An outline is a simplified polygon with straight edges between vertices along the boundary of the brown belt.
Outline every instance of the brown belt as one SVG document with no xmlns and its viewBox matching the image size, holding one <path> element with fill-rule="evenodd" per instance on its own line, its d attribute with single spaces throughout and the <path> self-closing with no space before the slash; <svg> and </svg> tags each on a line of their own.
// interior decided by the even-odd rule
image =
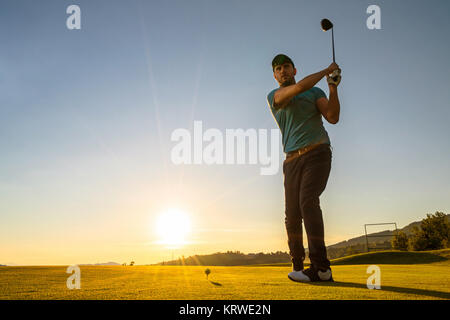
<svg viewBox="0 0 450 320">
<path fill-rule="evenodd" d="M 285 161 L 284 161 L 285 163 L 290 161 L 312 150 L 324 144 L 323 142 L 307 146 L 287 153 Z"/>
</svg>

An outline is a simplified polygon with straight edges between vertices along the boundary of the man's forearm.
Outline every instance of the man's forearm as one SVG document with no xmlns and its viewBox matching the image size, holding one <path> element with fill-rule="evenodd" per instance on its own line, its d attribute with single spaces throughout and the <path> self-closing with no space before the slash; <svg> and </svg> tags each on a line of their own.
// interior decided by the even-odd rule
<svg viewBox="0 0 450 320">
<path fill-rule="evenodd" d="M 310 89 L 315 85 L 325 76 L 329 73 L 329 72 L 328 68 L 313 74 L 309 75 L 296 83 L 296 85 L 299 89 L 301 93 Z"/>
<path fill-rule="evenodd" d="M 295 96 L 300 93 L 304 92 L 310 89 L 325 76 L 338 68 L 338 65 L 333 62 L 329 67 L 319 72 L 310 75 L 297 82 L 290 85 L 284 86 L 280 85 L 280 89 L 276 90 L 274 96 L 274 104 L 275 108 L 283 108 L 288 105 L 289 101 Z"/>
<path fill-rule="evenodd" d="M 339 120 L 340 109 L 340 105 L 338 97 L 337 86 L 332 84 L 329 84 L 329 92 L 328 111 L 327 116 L 328 120 L 336 124 Z"/>
</svg>

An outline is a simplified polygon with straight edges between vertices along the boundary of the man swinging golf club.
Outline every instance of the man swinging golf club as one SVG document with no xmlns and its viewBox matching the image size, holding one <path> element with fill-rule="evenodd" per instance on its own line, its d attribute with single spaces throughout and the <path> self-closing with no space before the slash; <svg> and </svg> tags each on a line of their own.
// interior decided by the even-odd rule
<svg viewBox="0 0 450 320">
<path fill-rule="evenodd" d="M 334 62 L 326 69 L 308 76 L 296 83 L 295 78 L 297 71 L 292 60 L 284 54 L 278 54 L 272 61 L 273 74 L 280 87 L 268 93 L 267 99 L 270 109 L 281 131 L 284 151 L 286 155 L 283 165 L 285 196 L 285 222 L 288 238 L 288 244 L 293 265 L 293 270 L 288 276 L 291 280 L 303 282 L 324 281 L 333 281 L 330 265 L 327 255 L 324 240 L 324 227 L 319 197 L 325 189 L 331 168 L 332 153 L 330 147 L 330 139 L 323 125 L 322 116 L 331 124 L 336 124 L 339 120 L 340 107 L 337 90 L 341 78 L 339 66 Z M 302 220 L 306 230 L 311 265 L 309 269 L 304 269 L 305 252 L 303 244 Z M 329 88 L 329 100 L 322 90 L 314 85 L 321 80 L 326 75 Z"/>
</svg>

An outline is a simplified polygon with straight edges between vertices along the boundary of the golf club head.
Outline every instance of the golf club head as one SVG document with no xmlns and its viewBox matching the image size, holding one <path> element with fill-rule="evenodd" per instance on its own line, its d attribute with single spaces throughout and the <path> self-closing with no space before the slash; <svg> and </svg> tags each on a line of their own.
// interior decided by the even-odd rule
<svg viewBox="0 0 450 320">
<path fill-rule="evenodd" d="M 322 19 L 321 22 L 321 26 L 323 31 L 328 31 L 329 29 L 333 28 L 333 25 L 331 21 L 327 19 Z"/>
<path fill-rule="evenodd" d="M 321 22 L 321 26 L 323 31 L 327 31 L 331 29 L 332 29 L 332 46 L 333 58 L 333 62 L 335 62 L 335 58 L 334 41 L 334 33 L 332 27 L 333 29 L 333 24 L 330 20 L 326 19 L 322 19 Z"/>
</svg>

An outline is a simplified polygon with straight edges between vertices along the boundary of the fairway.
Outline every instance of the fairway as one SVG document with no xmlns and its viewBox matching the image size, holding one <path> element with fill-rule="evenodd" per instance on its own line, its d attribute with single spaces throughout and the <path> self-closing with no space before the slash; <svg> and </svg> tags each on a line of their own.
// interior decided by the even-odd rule
<svg viewBox="0 0 450 320">
<path fill-rule="evenodd" d="M 65 266 L 21 267 L 0 267 L 0 299 L 168 299 L 172 300 L 197 299 L 257 299 L 268 300 L 331 299 L 335 300 L 350 299 L 450 299 L 450 264 L 448 258 L 442 261 L 410 264 L 389 264 L 380 260 L 379 266 L 381 270 L 381 290 L 368 290 L 366 284 L 369 275 L 366 271 L 369 264 L 361 264 L 361 256 L 358 264 L 333 266 L 334 283 L 303 284 L 290 281 L 286 274 L 291 270 L 291 266 L 250 266 L 226 267 L 210 266 L 211 273 L 208 280 L 204 274 L 205 266 L 81 266 L 81 290 L 69 290 L 66 286 L 67 275 Z M 369 258 L 374 259 L 373 255 Z"/>
</svg>

